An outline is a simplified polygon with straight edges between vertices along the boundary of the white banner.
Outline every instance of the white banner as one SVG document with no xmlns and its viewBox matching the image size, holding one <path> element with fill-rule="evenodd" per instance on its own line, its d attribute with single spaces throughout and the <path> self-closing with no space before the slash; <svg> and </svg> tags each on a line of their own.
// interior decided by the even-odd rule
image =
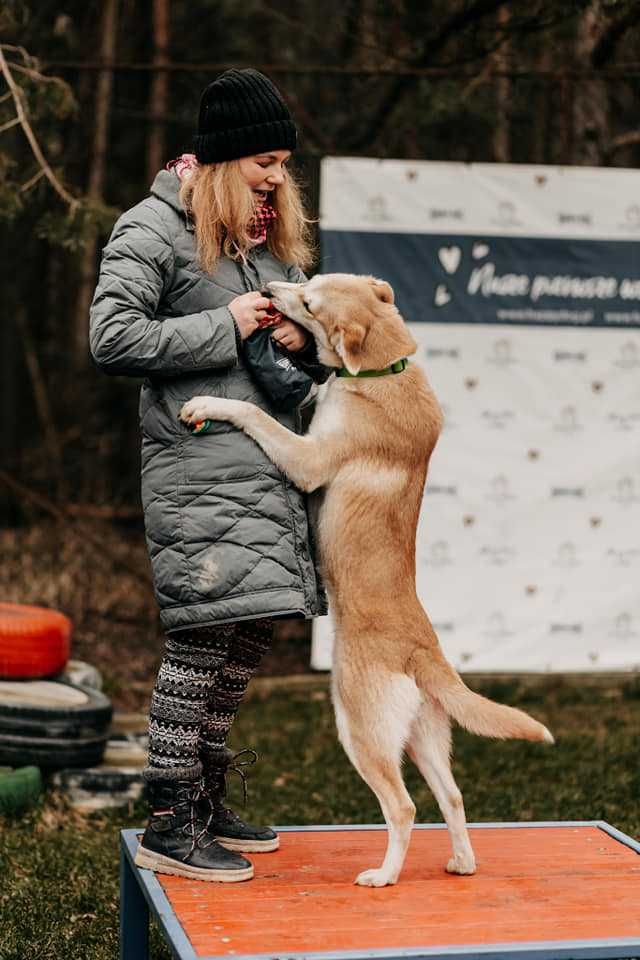
<svg viewBox="0 0 640 960">
<path fill-rule="evenodd" d="M 640 236 L 640 200 L 638 196 L 639 172 L 634 169 L 498 164 L 478 164 L 420 161 L 378 160 L 367 158 L 325 158 L 322 162 L 321 189 L 321 227 L 324 231 L 416 233 L 446 233 L 454 235 L 549 237 L 638 240 Z"/>
<path fill-rule="evenodd" d="M 477 261 L 490 262 L 496 239 L 478 213 L 469 183 L 482 183 L 493 204 L 515 203 L 523 232 L 525 215 L 546 242 L 567 227 L 558 215 L 557 203 L 575 211 L 586 182 L 592 230 L 586 255 L 584 229 L 574 223 L 571 244 L 544 249 L 531 245 L 529 281 L 540 275 L 539 264 L 544 258 L 546 275 L 586 278 L 594 258 L 608 268 L 597 275 L 614 277 L 617 240 L 611 249 L 612 224 L 625 222 L 625 279 L 616 274 L 614 298 L 619 298 L 621 279 L 640 284 L 640 260 L 621 198 L 640 185 L 639 172 L 481 166 L 476 181 L 472 165 L 329 160 L 330 175 L 323 175 L 323 232 L 323 251 L 334 259 L 337 251 L 358 251 L 321 269 L 376 273 L 406 293 L 408 279 L 430 307 L 410 326 L 419 346 L 415 361 L 423 366 L 445 410 L 445 427 L 431 464 L 422 511 L 417 550 L 417 589 L 448 657 L 460 669 L 470 671 L 590 671 L 640 670 L 640 331 L 633 319 L 609 326 L 610 299 L 599 297 L 592 320 L 576 322 L 571 315 L 592 308 L 594 299 L 563 293 L 567 323 L 487 323 L 485 317 L 499 315 L 509 294 L 491 293 L 478 308 L 470 286 Z M 395 274 L 393 253 L 387 253 L 388 270 L 377 269 L 380 250 L 393 251 L 399 236 L 386 220 L 370 249 L 358 218 L 349 219 L 348 197 L 357 202 L 356 183 L 367 197 L 383 195 L 387 208 L 398 208 L 407 227 L 411 204 L 396 201 L 395 182 L 413 184 L 421 182 L 425 209 L 436 195 L 441 209 L 460 209 L 469 233 L 432 234 L 427 220 L 413 237 L 414 255 Z M 315 624 L 312 665 L 323 670 L 330 666 L 331 628 L 329 619 Z M 499 275 L 523 273 L 509 263 L 512 240 L 500 235 Z M 555 202 L 540 202 L 537 176 L 562 185 Z M 441 284 L 452 293 L 446 316 L 432 303 Z M 552 309 L 541 294 L 539 309 Z M 361 181 L 362 163 L 372 167 Z M 419 176 L 408 180 L 407 173 L 418 168 Z"/>
</svg>

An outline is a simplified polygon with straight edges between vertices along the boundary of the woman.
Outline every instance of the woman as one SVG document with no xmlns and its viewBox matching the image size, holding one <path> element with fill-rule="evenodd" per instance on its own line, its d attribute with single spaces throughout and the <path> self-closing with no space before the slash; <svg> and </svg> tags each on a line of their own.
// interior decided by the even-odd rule
<svg viewBox="0 0 640 960">
<path fill-rule="evenodd" d="M 271 80 L 254 70 L 229 70 L 210 84 L 202 94 L 194 155 L 186 155 L 158 173 L 147 198 L 120 217 L 105 248 L 91 312 L 90 344 L 94 360 L 106 373 L 144 377 L 140 400 L 142 440 L 142 496 L 147 540 L 161 620 L 169 636 L 150 705 L 149 763 L 144 773 L 151 799 L 150 819 L 135 862 L 162 872 L 223 881 L 249 879 L 254 867 L 239 853 L 275 850 L 279 839 L 271 829 L 249 825 L 224 806 L 225 775 L 233 760 L 225 739 L 251 676 L 270 643 L 274 617 L 313 617 L 326 612 L 326 603 L 314 559 L 305 499 L 244 433 L 219 422 L 200 435 L 192 435 L 176 417 L 184 401 L 199 393 L 248 400 L 264 408 L 289 428 L 301 432 L 300 410 L 276 406 L 248 359 L 250 346 L 270 303 L 260 292 L 270 280 L 299 281 L 312 256 L 302 204 L 286 165 L 296 143 L 296 130 L 288 109 Z M 320 382 L 327 377 L 304 330 L 287 319 L 268 332 L 284 351 L 271 372 L 298 370 Z"/>
</svg>

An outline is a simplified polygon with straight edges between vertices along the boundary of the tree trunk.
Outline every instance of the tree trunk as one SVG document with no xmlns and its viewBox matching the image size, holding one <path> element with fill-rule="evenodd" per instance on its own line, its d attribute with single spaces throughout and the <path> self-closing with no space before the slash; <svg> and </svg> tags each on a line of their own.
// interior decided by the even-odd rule
<svg viewBox="0 0 640 960">
<path fill-rule="evenodd" d="M 552 59 L 548 43 L 543 36 L 536 58 L 536 64 L 539 74 L 535 90 L 532 97 L 533 110 L 531 117 L 531 131 L 532 137 L 529 150 L 533 162 L 539 164 L 551 164 L 554 159 L 550 144 L 553 139 L 550 135 L 551 129 L 551 117 L 553 102 L 553 81 L 549 79 L 548 74 L 552 67 Z"/>
<path fill-rule="evenodd" d="M 151 127 L 147 143 L 146 174 L 147 184 L 150 185 L 155 175 L 166 163 L 165 152 L 165 120 L 168 108 L 169 94 L 169 72 L 162 68 L 168 61 L 170 27 L 169 8 L 169 0 L 153 0 L 153 41 L 154 45 L 153 62 L 155 68 L 152 73 L 149 94 L 149 115 L 151 119 Z"/>
<path fill-rule="evenodd" d="M 608 93 L 605 81 L 597 76 L 592 79 L 583 77 L 576 82 L 573 110 L 574 135 L 573 140 L 573 162 L 582 165 L 599 165 L 602 161 L 604 151 L 609 140 L 609 116 Z M 604 17 L 602 10 L 601 0 L 594 0 L 578 20 L 575 53 L 578 69 L 589 69 L 592 65 L 592 55 L 602 33 Z"/>
<path fill-rule="evenodd" d="M 493 156 L 495 162 L 509 162 L 511 157 L 510 119 L 511 109 L 511 79 L 503 75 L 497 77 L 495 83 L 496 120 L 492 138 Z M 493 56 L 493 66 L 499 72 L 505 72 L 509 69 L 510 53 L 510 41 L 506 40 Z M 506 33 L 509 27 L 510 15 L 509 8 L 505 5 L 498 10 L 497 15 L 498 26 L 501 33 Z"/>
<path fill-rule="evenodd" d="M 113 73 L 109 65 L 98 72 L 94 112 L 94 123 L 87 197 L 90 202 L 100 202 L 103 198 L 105 178 L 109 122 L 112 97 Z M 88 239 L 81 258 L 79 287 L 73 329 L 73 355 L 76 367 L 81 368 L 85 366 L 88 358 L 88 316 L 95 282 L 97 239 L 94 235 Z M 100 60 L 107 64 L 114 59 L 116 45 L 118 0 L 104 0 L 101 28 Z"/>
</svg>

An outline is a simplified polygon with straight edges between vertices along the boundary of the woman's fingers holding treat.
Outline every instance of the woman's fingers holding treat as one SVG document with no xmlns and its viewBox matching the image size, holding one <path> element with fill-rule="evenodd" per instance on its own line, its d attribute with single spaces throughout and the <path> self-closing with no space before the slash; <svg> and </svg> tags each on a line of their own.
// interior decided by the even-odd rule
<svg viewBox="0 0 640 960">
<path fill-rule="evenodd" d="M 272 337 L 277 343 L 289 350 L 295 352 L 303 348 L 307 341 L 307 333 L 304 329 L 294 322 L 290 320 L 283 320 L 274 330 Z"/>
<path fill-rule="evenodd" d="M 244 341 L 258 326 L 258 322 L 264 318 L 270 305 L 269 299 L 259 292 L 253 291 L 235 298 L 227 305 L 239 329 L 241 337 Z"/>
</svg>

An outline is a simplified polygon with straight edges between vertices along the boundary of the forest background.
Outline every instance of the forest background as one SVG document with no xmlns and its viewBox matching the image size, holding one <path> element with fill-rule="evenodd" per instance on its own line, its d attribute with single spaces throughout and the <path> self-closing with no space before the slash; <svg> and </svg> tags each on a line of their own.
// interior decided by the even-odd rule
<svg viewBox="0 0 640 960">
<path fill-rule="evenodd" d="M 526 3 L 491 0 L 298 0 L 296 5 L 270 0 L 107 0 L 28 3 L 5 0 L 0 10 L 0 273 L 3 304 L 0 339 L 0 599 L 59 607 L 75 620 L 75 653 L 108 668 L 110 690 L 120 707 L 143 703 L 161 646 L 140 517 L 136 380 L 102 376 L 91 362 L 87 347 L 88 313 L 102 250 L 117 215 L 144 197 L 157 170 L 192 144 L 200 91 L 226 67 L 254 66 L 273 78 L 290 105 L 300 132 L 294 167 L 305 188 L 310 214 L 317 218 L 320 161 L 323 156 L 360 156 L 414 159 L 638 167 L 640 160 L 640 4 L 635 0 L 532 0 Z M 308 624 L 282 623 L 267 673 L 303 670 L 308 661 L 292 641 L 308 639 Z M 123 640 L 140 655 L 122 665 Z"/>
</svg>

